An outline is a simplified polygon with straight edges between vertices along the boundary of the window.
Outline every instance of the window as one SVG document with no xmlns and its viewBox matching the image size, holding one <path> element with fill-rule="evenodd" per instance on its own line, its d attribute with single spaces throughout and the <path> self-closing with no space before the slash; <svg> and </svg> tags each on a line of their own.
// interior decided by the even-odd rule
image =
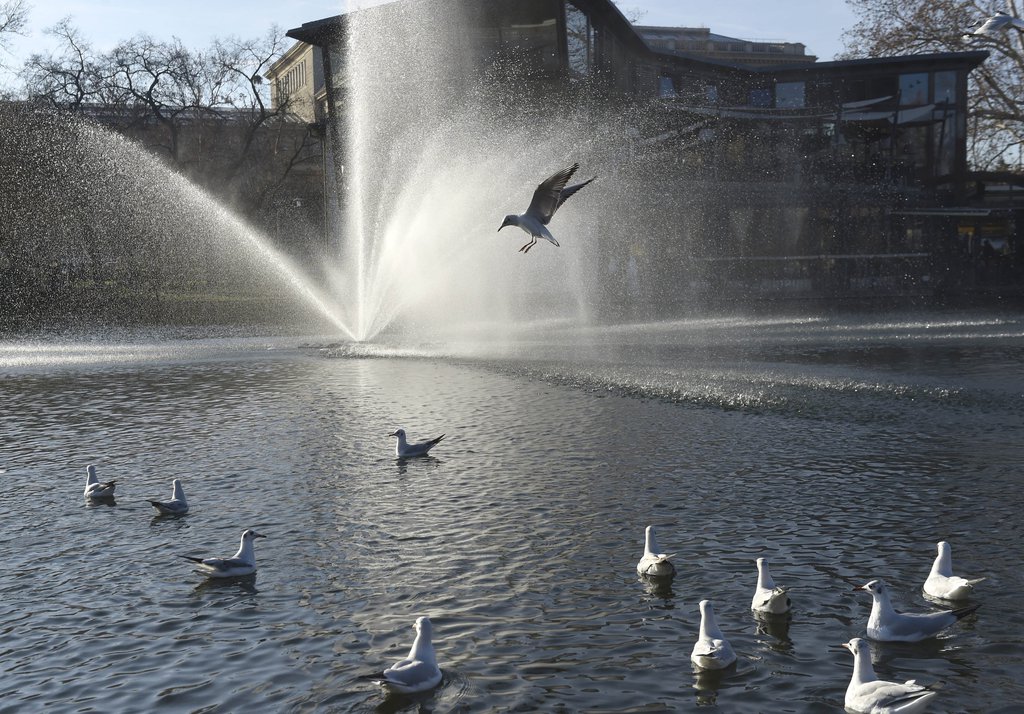
<svg viewBox="0 0 1024 714">
<path fill-rule="evenodd" d="M 566 34 L 568 54 L 568 61 L 570 73 L 578 77 L 583 77 L 589 74 L 593 65 L 594 41 L 594 32 L 587 15 L 573 4 L 568 2 L 565 6 L 566 18 Z"/>
<path fill-rule="evenodd" d="M 290 95 L 302 87 L 306 86 L 306 64 L 304 60 L 291 68 L 285 74 L 279 81 L 279 91 L 286 96 Z"/>
<path fill-rule="evenodd" d="M 511 59 L 516 65 L 530 71 L 552 72 L 560 69 L 556 11 L 548 0 L 519 0 L 515 3 L 481 3 L 483 33 L 477 39 L 479 53 L 484 57 L 496 55 L 505 59 Z"/>
<path fill-rule="evenodd" d="M 929 75 L 926 73 L 916 73 L 912 74 L 902 74 L 899 78 L 900 106 L 918 106 L 926 104 L 928 100 L 928 79 Z"/>
<path fill-rule="evenodd" d="M 956 88 L 957 86 L 957 72 L 953 71 L 941 71 L 934 74 L 934 102 L 939 104 L 944 103 L 955 103 L 957 96 Z"/>
<path fill-rule="evenodd" d="M 776 108 L 797 109 L 805 108 L 805 82 L 781 82 L 776 85 Z"/>
<path fill-rule="evenodd" d="M 770 108 L 772 105 L 772 93 L 770 89 L 754 89 L 749 91 L 748 100 L 748 104 L 750 107 L 761 108 Z"/>
<path fill-rule="evenodd" d="M 677 95 L 675 86 L 672 78 L 667 76 L 661 76 L 659 79 L 659 97 L 664 98 L 675 98 Z"/>
</svg>

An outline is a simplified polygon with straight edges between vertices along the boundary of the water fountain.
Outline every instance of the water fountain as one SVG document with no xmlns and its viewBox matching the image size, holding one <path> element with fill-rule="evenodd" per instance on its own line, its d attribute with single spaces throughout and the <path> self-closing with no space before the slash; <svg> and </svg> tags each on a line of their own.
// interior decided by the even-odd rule
<svg viewBox="0 0 1024 714">
<path fill-rule="evenodd" d="M 48 317 L 73 322 L 84 313 L 99 321 L 128 322 L 142 320 L 191 323 L 203 293 L 234 294 L 251 299 L 250 312 L 278 303 L 277 312 L 297 321 L 348 334 L 334 301 L 289 257 L 251 225 L 139 145 L 101 126 L 35 106 L 7 106 L 4 119 L 8 128 L 0 139 L 6 169 L 0 181 L 5 229 L 13 240 L 5 256 L 8 274 L 28 282 L 12 285 L 6 294 L 5 321 L 33 323 L 32 304 L 24 304 L 18 291 L 40 289 L 48 299 Z M 248 315 L 236 310 L 227 314 L 245 323 Z M 71 283 L 91 283 L 91 289 L 72 289 Z M 167 300 L 172 291 L 180 300 Z M 40 299 L 37 293 L 25 299 Z"/>
<path fill-rule="evenodd" d="M 559 96 L 501 66 L 482 76 L 466 69 L 480 65 L 468 43 L 450 35 L 466 25 L 457 3 L 410 3 L 386 12 L 362 11 L 349 18 L 344 108 L 350 194 L 343 255 L 338 269 L 344 273 L 346 321 L 360 339 L 458 341 L 471 333 L 476 340 L 505 339 L 520 328 L 591 322 L 602 309 L 610 270 L 624 270 L 631 243 L 641 245 L 660 229 L 658 217 L 627 186 L 638 168 L 629 158 L 632 123 L 628 112 L 599 100 L 583 86 Z M 504 214 L 524 210 L 537 184 L 554 171 L 580 162 L 579 180 L 596 175 L 599 180 L 569 201 L 550 226 L 563 247 L 541 246 L 528 255 L 518 253 L 520 233 L 495 233 Z M 638 213 L 645 215 L 642 227 L 634 222 Z"/>
</svg>

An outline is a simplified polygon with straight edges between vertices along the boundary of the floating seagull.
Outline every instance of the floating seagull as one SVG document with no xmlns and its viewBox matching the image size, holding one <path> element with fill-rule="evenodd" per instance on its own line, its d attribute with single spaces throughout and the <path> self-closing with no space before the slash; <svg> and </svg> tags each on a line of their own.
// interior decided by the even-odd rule
<svg viewBox="0 0 1024 714">
<path fill-rule="evenodd" d="M 441 682 L 442 673 L 437 664 L 435 651 L 432 642 L 432 627 L 428 617 L 423 616 L 416 619 L 414 626 L 417 634 L 407 657 L 389 667 L 382 672 L 364 677 L 394 692 L 403 693 L 415 693 L 433 689 Z"/>
<path fill-rule="evenodd" d="M 981 36 L 993 36 L 1014 26 L 1019 30 L 1024 30 L 1024 20 L 1012 16 L 1003 12 L 999 12 L 994 15 L 986 19 L 981 25 L 971 32 L 963 35 L 963 39 L 970 39 Z"/>
<path fill-rule="evenodd" d="M 189 508 L 180 482 L 177 478 L 172 480 L 172 497 L 169 501 L 149 500 L 149 503 L 163 515 L 181 515 L 187 513 Z"/>
<path fill-rule="evenodd" d="M 89 499 L 108 499 L 114 497 L 116 481 L 103 482 L 99 482 L 96 475 L 96 469 L 94 465 L 87 465 L 87 479 L 84 491 L 84 496 Z"/>
<path fill-rule="evenodd" d="M 676 569 L 669 559 L 676 556 L 672 554 L 657 553 L 659 549 L 655 537 L 654 526 L 647 526 L 645 530 L 645 547 L 643 556 L 636 566 L 639 575 L 661 577 L 672 576 L 676 573 Z"/>
<path fill-rule="evenodd" d="M 770 573 L 768 561 L 761 557 L 756 559 L 758 571 L 758 580 L 750 608 L 756 612 L 774 614 L 782 614 L 789 611 L 791 604 L 787 589 L 776 585 Z"/>
<path fill-rule="evenodd" d="M 570 167 L 558 172 L 539 184 L 534 194 L 530 205 L 525 213 L 519 215 L 513 214 L 506 215 L 499 231 L 509 225 L 517 226 L 531 235 L 531 241 L 520 248 L 520 252 L 527 253 L 536 243 L 538 238 L 543 238 L 559 248 L 559 243 L 548 230 L 547 225 L 558 208 L 572 195 L 594 180 L 596 176 L 582 183 L 567 187 L 566 184 L 579 167 L 577 162 Z"/>
<path fill-rule="evenodd" d="M 249 575 L 256 571 L 254 548 L 254 539 L 267 537 L 248 528 L 242 533 L 239 550 L 232 558 L 200 558 L 181 555 L 180 557 L 198 564 L 198 570 L 210 577 L 219 578 L 239 577 Z"/>
<path fill-rule="evenodd" d="M 723 669 L 734 663 L 737 658 L 730 644 L 725 638 L 716 622 L 711 602 L 705 599 L 699 603 L 701 615 L 700 634 L 691 654 L 691 660 L 693 664 L 702 669 Z"/>
<path fill-rule="evenodd" d="M 413 457 L 426 455 L 432 447 L 439 443 L 444 438 L 444 434 L 433 439 L 413 444 L 409 444 L 406 439 L 406 434 L 404 430 L 400 428 L 389 435 L 398 439 L 396 447 L 396 455 L 400 458 Z"/>
<path fill-rule="evenodd" d="M 868 591 L 873 596 L 873 603 L 867 626 L 867 636 L 878 641 L 893 641 L 914 642 L 933 637 L 962 618 L 978 609 L 979 605 L 974 605 L 958 609 L 925 613 L 906 614 L 895 611 L 891 603 L 887 584 L 882 580 L 873 580 L 864 585 L 853 589 Z"/>
<path fill-rule="evenodd" d="M 924 711 L 930 700 L 936 696 L 936 692 L 911 680 L 902 684 L 879 680 L 872 667 L 869 644 L 861 638 L 853 638 L 849 642 L 841 645 L 854 654 L 854 666 L 851 680 L 846 691 L 844 704 L 847 711 L 859 714 L 911 714 Z"/>
<path fill-rule="evenodd" d="M 928 577 L 924 583 L 923 590 L 925 594 L 937 598 L 951 600 L 963 599 L 967 598 L 973 593 L 974 585 L 986 579 L 984 578 L 968 579 L 953 575 L 951 561 L 951 549 L 949 543 L 941 540 L 937 545 L 937 554 Z"/>
</svg>

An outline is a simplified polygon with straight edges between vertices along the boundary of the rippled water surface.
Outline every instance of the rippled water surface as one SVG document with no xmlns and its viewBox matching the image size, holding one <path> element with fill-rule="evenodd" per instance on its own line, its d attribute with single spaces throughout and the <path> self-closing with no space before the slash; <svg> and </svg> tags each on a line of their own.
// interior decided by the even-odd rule
<svg viewBox="0 0 1024 714">
<path fill-rule="evenodd" d="M 870 599 L 850 589 L 874 577 L 887 578 L 905 610 L 931 607 L 919 592 L 940 538 L 951 541 L 956 570 L 989 578 L 977 589 L 981 610 L 935 640 L 915 645 L 872 645 L 877 670 L 883 678 L 943 683 L 935 712 L 1012 712 L 1024 704 L 1024 612 L 1020 611 L 1024 443 L 1024 319 L 1006 315 L 878 317 L 661 323 L 588 331 L 541 329 L 502 344 L 320 349 L 298 339 L 9 339 L 0 343 L 0 484 L 0 711 L 627 711 L 820 712 L 840 710 L 853 659 L 836 645 L 864 632 Z M 417 699 L 387 698 L 359 677 L 405 656 L 420 614 L 431 615 L 445 681 L 436 693 Z M 696 676 L 689 663 L 702 598 L 710 598 L 740 661 L 725 677 Z M 207 583 L 175 554 L 230 555 L 247 526 L 269 536 L 257 543 L 258 574 L 247 582 Z M 794 587 L 792 619 L 760 622 L 748 610 L 759 556 L 769 557 L 777 581 Z M 656 524 L 662 548 L 677 555 L 678 575 L 668 589 L 638 581 L 635 572 L 647 524 Z M 399 425 L 414 438 L 448 434 L 431 458 L 398 462 L 387 434 Z M 81 497 L 87 463 L 118 482 L 116 505 L 87 505 Z M 172 477 L 181 478 L 193 507 L 184 518 L 157 518 L 145 499 L 168 496 Z"/>
</svg>

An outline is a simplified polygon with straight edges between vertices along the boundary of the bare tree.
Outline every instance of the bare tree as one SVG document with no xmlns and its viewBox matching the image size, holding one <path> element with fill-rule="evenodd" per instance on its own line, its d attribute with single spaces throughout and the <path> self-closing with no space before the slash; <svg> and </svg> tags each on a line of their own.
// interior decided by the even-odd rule
<svg viewBox="0 0 1024 714">
<path fill-rule="evenodd" d="M 44 32 L 58 39 L 60 50 L 55 54 L 43 55 L 34 53 L 25 64 L 24 75 L 33 95 L 57 106 L 79 112 L 85 103 L 103 101 L 102 96 L 103 81 L 99 74 L 100 63 L 89 44 L 72 24 L 70 18 L 66 18 Z"/>
<path fill-rule="evenodd" d="M 991 56 L 969 76 L 969 149 L 973 165 L 980 169 L 1004 169 L 1012 165 L 1020 165 L 1024 143 L 1024 32 L 1012 27 L 993 35 L 977 36 L 968 34 L 987 18 L 1000 11 L 1019 17 L 1024 5 L 1021 0 L 846 0 L 857 13 L 860 20 L 845 34 L 846 52 L 844 58 L 985 49 Z"/>
<path fill-rule="evenodd" d="M 0 47 L 2 47 L 5 39 L 3 35 L 14 34 L 20 34 L 27 23 L 30 7 L 25 0 L 4 0 L 4 2 L 0 2 Z"/>
<path fill-rule="evenodd" d="M 25 0 L 0 0 L 0 68 L 6 67 L 5 60 L 5 51 L 12 35 L 18 35 L 22 34 L 27 23 L 30 7 Z"/>
<path fill-rule="evenodd" d="M 315 138 L 306 125 L 294 122 L 287 102 L 272 106 L 263 76 L 288 47 L 278 27 L 257 40 L 217 39 L 208 50 L 191 50 L 179 40 L 161 41 L 142 34 L 123 41 L 107 53 L 96 53 L 68 19 L 48 31 L 60 40 L 57 50 L 47 55 L 33 55 L 24 68 L 28 94 L 60 108 L 96 117 L 142 142 L 150 149 L 165 156 L 177 168 L 247 213 L 263 205 L 297 163 L 319 159 Z"/>
</svg>

